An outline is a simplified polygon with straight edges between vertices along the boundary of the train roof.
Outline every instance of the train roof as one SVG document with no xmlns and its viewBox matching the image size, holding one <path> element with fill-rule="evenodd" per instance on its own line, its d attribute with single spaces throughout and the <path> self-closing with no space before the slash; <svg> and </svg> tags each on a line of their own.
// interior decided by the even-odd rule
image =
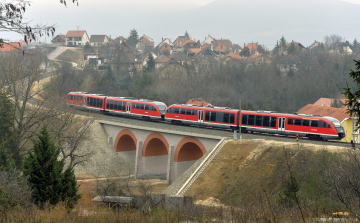
<svg viewBox="0 0 360 223">
<path fill-rule="evenodd" d="M 173 104 L 169 106 L 182 106 L 192 108 L 203 108 L 207 109 L 205 108 L 216 109 L 223 110 L 234 111 L 238 111 L 238 110 L 227 107 L 223 107 L 211 106 L 203 106 L 199 105 L 187 104 Z"/>
<path fill-rule="evenodd" d="M 110 96 L 103 94 L 93 94 L 86 92 L 71 92 L 68 94 L 83 94 L 91 96 L 101 96 L 114 99 L 122 99 L 135 101 L 144 102 L 149 102 L 157 104 L 164 104 L 163 102 L 157 101 L 146 99 L 137 99 L 133 97 L 118 97 Z"/>
</svg>

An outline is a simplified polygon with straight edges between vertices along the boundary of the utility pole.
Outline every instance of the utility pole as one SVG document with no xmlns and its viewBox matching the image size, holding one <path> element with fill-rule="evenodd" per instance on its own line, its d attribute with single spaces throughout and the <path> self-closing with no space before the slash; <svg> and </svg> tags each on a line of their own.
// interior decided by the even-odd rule
<svg viewBox="0 0 360 223">
<path fill-rule="evenodd" d="M 241 127 L 242 118 L 241 117 L 241 100 L 239 100 L 239 141 L 242 142 Z"/>
<path fill-rule="evenodd" d="M 79 46 L 79 27 L 81 26 L 76 26 L 77 28 L 77 41 L 78 41 L 77 45 Z"/>
</svg>

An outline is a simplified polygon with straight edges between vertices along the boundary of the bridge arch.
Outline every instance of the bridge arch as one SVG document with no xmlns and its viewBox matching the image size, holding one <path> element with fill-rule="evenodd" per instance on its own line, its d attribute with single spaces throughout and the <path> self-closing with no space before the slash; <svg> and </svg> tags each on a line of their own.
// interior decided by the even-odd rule
<svg viewBox="0 0 360 223">
<path fill-rule="evenodd" d="M 136 150 L 136 146 L 137 140 L 133 132 L 127 129 L 123 129 L 118 133 L 114 143 L 114 148 L 116 152 L 118 152 L 131 151 Z"/>
<path fill-rule="evenodd" d="M 174 161 L 177 162 L 182 162 L 186 161 L 197 160 L 199 159 L 207 152 L 204 146 L 197 138 L 193 137 L 184 137 L 179 143 L 176 148 L 174 157 Z"/>
<path fill-rule="evenodd" d="M 169 150 L 169 144 L 163 135 L 162 135 L 158 133 L 150 133 L 152 134 L 148 135 L 144 142 L 142 153 L 142 156 L 145 157 L 154 156 L 167 155 Z"/>
</svg>

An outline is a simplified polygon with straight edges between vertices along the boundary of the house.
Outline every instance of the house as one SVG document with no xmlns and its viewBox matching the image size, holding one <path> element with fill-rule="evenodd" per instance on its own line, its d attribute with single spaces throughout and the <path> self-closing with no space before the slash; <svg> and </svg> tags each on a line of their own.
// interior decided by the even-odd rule
<svg viewBox="0 0 360 223">
<path fill-rule="evenodd" d="M 248 43 L 245 47 L 245 43 L 244 45 L 244 49 L 246 47 L 248 48 L 251 55 L 255 54 L 256 51 L 257 53 L 258 43 L 252 43 L 254 42 L 250 43 Z"/>
<path fill-rule="evenodd" d="M 349 55 L 353 53 L 352 49 L 350 48 L 348 44 L 344 43 L 341 44 L 342 50 L 344 53 L 344 54 Z"/>
<path fill-rule="evenodd" d="M 102 64 L 106 61 L 103 57 L 100 57 L 100 53 L 84 53 L 84 61 L 87 61 L 90 66 L 96 66 L 96 67 Z"/>
<path fill-rule="evenodd" d="M 175 61 L 169 60 L 169 61 L 165 63 L 157 69 L 159 73 L 159 77 L 160 81 L 162 79 L 186 79 L 187 77 L 187 68 L 183 65 Z"/>
<path fill-rule="evenodd" d="M 129 47 L 125 42 L 126 40 L 127 39 L 122 36 L 120 36 L 118 37 L 113 40 L 111 40 L 109 44 L 110 44 L 110 49 L 111 51 L 115 50 L 118 46 L 124 42 L 127 45 L 128 49 Z"/>
<path fill-rule="evenodd" d="M 297 56 L 293 55 L 287 55 L 280 59 L 279 64 L 278 62 L 277 67 L 280 71 L 282 75 L 286 75 L 290 70 L 290 69 L 294 71 L 298 69 L 300 65 L 300 60 Z"/>
<path fill-rule="evenodd" d="M 219 62 L 213 56 L 209 55 L 202 55 L 195 58 L 195 66 L 196 72 L 200 74 L 203 72 L 207 72 L 211 70 L 212 69 L 214 69 L 219 66 Z"/>
<path fill-rule="evenodd" d="M 223 62 L 225 64 L 230 61 L 239 60 L 243 59 L 242 58 L 241 56 L 232 52 L 229 52 L 229 53 L 222 57 L 221 59 Z"/>
<path fill-rule="evenodd" d="M 346 136 L 340 141 L 347 142 L 351 142 L 352 139 L 354 143 L 359 143 L 359 132 L 357 129 L 357 125 L 356 125 L 358 118 L 349 116 L 349 114 L 345 113 L 348 111 L 344 108 L 336 108 L 318 105 L 312 104 L 308 104 L 302 108 L 297 111 L 298 114 L 309 114 L 314 115 L 327 116 L 335 118 L 340 121 L 344 128 Z"/>
<path fill-rule="evenodd" d="M 173 44 L 175 47 L 179 47 L 189 40 L 189 38 L 185 36 L 178 36 L 173 43 Z"/>
<path fill-rule="evenodd" d="M 241 52 L 242 48 L 241 49 L 240 45 L 236 44 L 233 44 L 232 48 L 232 52 L 236 54 L 239 54 Z"/>
<path fill-rule="evenodd" d="M 306 49 L 301 43 L 297 42 L 295 42 L 292 40 L 293 41 L 289 43 L 285 43 L 286 48 L 287 48 L 292 44 L 294 44 L 294 46 L 301 50 L 305 50 Z"/>
<path fill-rule="evenodd" d="M 23 43 L 21 42 L 12 42 L 8 43 L 4 42 L 5 43 L 0 43 L 0 52 L 1 54 L 5 54 L 11 52 L 23 52 Z"/>
<path fill-rule="evenodd" d="M 191 65 L 191 59 L 181 51 L 177 51 L 179 52 L 174 52 L 170 55 L 170 59 L 175 62 L 182 64 L 184 66 Z"/>
<path fill-rule="evenodd" d="M 191 99 L 185 104 L 194 105 L 199 105 L 205 107 L 210 106 L 214 106 L 208 102 L 198 100 L 192 99 Z"/>
<path fill-rule="evenodd" d="M 270 64 L 271 62 L 271 57 L 270 55 L 262 54 L 257 52 L 253 55 L 252 55 L 246 59 L 253 61 L 257 64 Z"/>
<path fill-rule="evenodd" d="M 68 31 L 66 35 L 66 46 L 71 46 L 69 47 L 76 46 L 84 46 L 88 41 L 89 43 L 89 38 L 86 31 L 84 30 L 70 30 L 72 31 Z"/>
<path fill-rule="evenodd" d="M 134 53 L 121 52 L 117 54 L 116 54 L 114 58 L 110 63 L 114 71 L 130 74 L 132 76 L 135 74 L 142 74 L 143 70 L 143 61 L 140 59 L 136 57 Z"/>
<path fill-rule="evenodd" d="M 227 39 L 215 39 L 215 40 L 211 42 L 211 50 L 215 51 L 222 52 L 232 51 L 232 45 L 233 45 L 231 41 Z"/>
<path fill-rule="evenodd" d="M 213 41 L 215 41 L 215 38 L 214 38 L 209 35 L 207 36 L 209 37 L 205 37 L 205 40 L 200 44 L 202 45 L 210 48 Z"/>
<path fill-rule="evenodd" d="M 158 68 L 170 60 L 170 58 L 164 55 L 161 55 L 155 59 L 155 65 L 156 69 Z"/>
<path fill-rule="evenodd" d="M 63 46 L 67 45 L 66 44 L 66 36 L 64 35 L 58 34 L 60 35 L 58 35 L 50 41 L 54 44 L 57 44 Z"/>
<path fill-rule="evenodd" d="M 153 39 L 145 35 L 141 36 L 143 37 L 140 37 L 139 41 L 136 45 L 136 50 L 137 50 L 143 53 L 148 51 L 152 51 L 150 50 L 154 49 L 154 43 Z"/>
<path fill-rule="evenodd" d="M 160 54 L 164 54 L 168 56 L 169 55 L 173 52 L 174 45 L 173 44 L 168 38 L 166 38 L 162 40 L 162 42 L 157 45 L 156 50 L 157 48 Z"/>
<path fill-rule="evenodd" d="M 91 35 L 90 40 L 90 44 L 91 46 L 98 47 L 109 43 L 109 38 L 105 35 Z"/>
<path fill-rule="evenodd" d="M 204 48 L 198 43 L 193 40 L 188 40 L 188 41 L 184 43 L 180 46 L 179 47 L 180 49 L 184 51 L 188 51 L 190 49 L 198 49 L 200 50 L 196 52 L 198 52 L 202 49 Z"/>
</svg>

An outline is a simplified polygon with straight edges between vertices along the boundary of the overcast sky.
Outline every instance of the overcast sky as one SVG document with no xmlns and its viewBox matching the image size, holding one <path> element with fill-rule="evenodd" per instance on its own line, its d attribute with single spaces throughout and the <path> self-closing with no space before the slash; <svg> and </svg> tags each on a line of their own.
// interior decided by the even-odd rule
<svg viewBox="0 0 360 223">
<path fill-rule="evenodd" d="M 96 34 L 105 34 L 114 38 L 120 35 L 127 37 L 132 28 L 138 29 L 139 36 L 144 34 L 148 35 L 154 39 L 157 45 L 163 37 L 168 37 L 173 41 L 179 35 L 183 35 L 186 29 L 193 38 L 202 40 L 209 34 L 215 38 L 222 38 L 229 39 L 241 45 L 255 40 L 271 49 L 278 39 L 283 35 L 289 40 L 294 39 L 307 46 L 315 40 L 322 41 L 323 36 L 335 33 L 343 36 L 351 42 L 356 37 L 360 40 L 360 29 L 356 28 L 352 31 L 335 27 L 343 27 L 347 24 L 340 24 L 326 28 L 315 27 L 312 23 L 304 24 L 296 30 L 293 28 L 279 27 L 276 20 L 272 23 L 270 17 L 261 18 L 261 15 L 271 11 L 275 12 L 278 7 L 261 9 L 262 5 L 281 0 L 257 0 L 259 9 L 249 16 L 260 17 L 267 25 L 262 27 L 253 20 L 241 17 L 250 10 L 243 8 L 235 9 L 230 6 L 243 7 L 239 2 L 248 0 L 79 0 L 79 6 L 74 5 L 68 0 L 68 7 L 61 5 L 58 0 L 34 0 L 24 16 L 28 20 L 33 20 L 31 22 L 56 26 L 56 34 L 65 34 L 69 30 L 86 30 L 89 36 Z M 1 32 L 1 38 L 17 41 L 22 37 L 12 33 Z M 359 28 L 360 16 L 357 16 L 359 20 L 348 17 L 346 23 L 353 21 Z M 360 6 L 360 0 L 345 0 L 352 3 L 346 5 Z M 222 2 L 231 4 L 224 10 L 220 10 Z M 249 26 L 245 27 L 246 33 L 241 32 L 242 22 Z M 299 6 L 295 4 L 293 14 L 301 13 L 295 10 Z M 258 26 L 257 30 L 250 29 L 251 26 Z M 46 42 L 50 42 L 53 37 L 47 37 Z M 220 11 L 215 11 L 218 6 Z M 294 0 L 286 0 L 290 3 Z M 345 17 L 347 12 L 343 12 Z M 296 34 L 301 32 L 301 35 Z"/>
</svg>

